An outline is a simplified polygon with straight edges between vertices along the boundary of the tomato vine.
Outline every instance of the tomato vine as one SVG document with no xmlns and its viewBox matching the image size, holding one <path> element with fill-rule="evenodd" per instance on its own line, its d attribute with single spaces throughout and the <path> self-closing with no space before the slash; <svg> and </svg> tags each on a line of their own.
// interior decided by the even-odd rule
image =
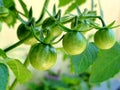
<svg viewBox="0 0 120 90">
<path fill-rule="evenodd" d="M 65 14 L 61 14 L 63 13 L 61 9 L 57 10 L 57 8 L 55 4 L 54 3 L 53 8 L 52 14 L 48 10 L 47 6 L 48 7 L 50 0 L 45 0 L 41 13 L 37 20 L 36 21 L 36 17 L 33 16 L 33 11 L 35 10 L 30 7 L 29 11 L 27 8 L 27 4 L 22 0 L 19 0 L 20 5 L 21 5 L 24 12 L 19 11 L 15 6 L 15 2 L 12 0 L 8 1 L 0 0 L 0 22 L 5 22 L 9 27 L 15 25 L 17 19 L 18 20 L 22 23 L 17 27 L 17 32 L 16 34 L 19 40 L 19 41 L 12 45 L 4 49 L 0 49 L 0 63 L 3 63 L 0 68 L 4 68 L 4 64 L 5 65 L 9 67 L 5 67 L 6 71 L 10 68 L 12 70 L 16 77 L 11 86 L 8 86 L 9 90 L 14 90 L 14 89 L 18 82 L 25 82 L 22 78 L 18 79 L 18 73 L 22 74 L 23 72 L 19 70 L 16 73 L 17 69 L 17 68 L 13 68 L 11 64 L 11 63 L 15 65 L 18 64 L 18 70 L 19 69 L 24 69 L 30 77 L 26 77 L 24 78 L 30 79 L 31 74 L 27 68 L 30 63 L 35 69 L 42 70 L 48 70 L 53 66 L 55 65 L 57 58 L 57 48 L 53 45 L 58 44 L 62 41 L 62 49 L 61 51 L 66 55 L 70 56 L 71 62 L 71 68 L 73 68 L 74 72 L 81 73 L 85 72 L 93 63 L 93 68 L 91 72 L 90 82 L 93 83 L 101 82 L 111 78 L 111 76 L 116 74 L 119 70 L 120 69 L 118 69 L 110 75 L 104 71 L 105 69 L 110 70 L 110 69 L 105 67 L 101 70 L 100 71 L 102 72 L 97 71 L 99 65 L 96 65 L 100 62 L 95 60 L 101 60 L 101 57 L 103 60 L 102 54 L 103 52 L 106 56 L 107 54 L 105 53 L 110 53 L 111 55 L 111 51 L 114 51 L 111 56 L 115 56 L 115 52 L 118 56 L 119 54 L 116 50 L 120 50 L 120 46 L 117 42 L 115 38 L 115 35 L 113 31 L 113 28 L 119 27 L 120 25 L 114 26 L 115 21 L 111 22 L 110 24 L 106 24 L 104 20 L 101 15 L 97 15 L 97 11 L 94 10 L 94 0 L 91 0 L 91 10 L 84 9 L 82 13 L 79 7 L 83 2 L 77 2 L 77 0 L 70 5 L 75 4 L 75 7 L 73 6 L 76 11 L 77 11 L 77 15 L 72 13 L 72 12 L 69 7 L 68 9 L 69 10 L 65 11 Z M 22 44 L 24 44 L 31 45 L 30 50 L 23 64 L 17 60 L 12 58 L 8 57 L 6 53 L 13 49 L 17 47 Z M 93 41 L 92 42 L 86 37 L 86 33 L 91 31 L 96 29 L 96 33 L 93 33 L 92 37 Z M 92 73 L 105 73 L 106 76 L 105 78 L 100 79 L 100 77 L 97 81 L 96 76 L 101 77 L 101 76 L 97 74 L 93 75 Z M 115 70 L 117 64 L 117 63 L 112 62 L 107 66 L 111 65 L 112 69 Z M 110 56 L 109 57 L 114 59 L 119 62 L 120 56 L 114 58 Z M 7 87 L 8 82 L 5 82 L 6 87 L 3 89 L 5 90 Z M 96 22 L 96 18 L 100 20 L 100 23 Z M 60 0 L 59 3 L 64 2 L 64 0 Z M 107 57 L 103 55 L 106 60 L 108 60 L 108 58 Z M 113 63 L 115 67 L 112 67 L 111 63 Z M 45 17 L 45 14 L 48 14 L 48 17 Z M 106 64 L 102 61 L 99 61 L 103 64 Z M 80 62 L 75 60 L 80 59 Z M 5 78 L 8 78 L 7 74 Z M 77 68 L 77 64 L 78 66 L 80 68 Z M 100 10 L 102 9 L 101 7 Z M 81 65 L 84 64 L 86 65 Z"/>
</svg>

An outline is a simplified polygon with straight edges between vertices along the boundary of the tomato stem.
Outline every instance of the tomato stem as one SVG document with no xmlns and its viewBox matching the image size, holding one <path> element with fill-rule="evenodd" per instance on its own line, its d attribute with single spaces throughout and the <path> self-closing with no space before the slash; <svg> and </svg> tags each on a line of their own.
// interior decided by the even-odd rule
<svg viewBox="0 0 120 90">
<path fill-rule="evenodd" d="M 52 43 L 52 44 L 56 44 L 62 40 L 64 36 L 64 35 L 57 41 Z"/>
<path fill-rule="evenodd" d="M 29 39 L 30 36 L 27 37 L 19 41 L 5 49 L 3 50 L 6 52 L 10 51 L 11 50 L 20 45 L 24 43 L 22 42 L 24 42 L 28 39 Z"/>
<path fill-rule="evenodd" d="M 27 17 L 27 16 L 21 12 L 15 9 L 17 13 L 18 13 L 25 17 L 26 19 Z"/>
<path fill-rule="evenodd" d="M 14 90 L 14 89 L 17 84 L 17 79 L 15 79 L 12 84 L 10 88 L 8 89 L 10 90 Z"/>
<path fill-rule="evenodd" d="M 63 24 L 65 24 L 70 22 L 76 17 L 74 16 L 70 17 L 68 16 L 64 16 L 66 17 L 62 17 L 60 22 Z M 63 20 L 62 21 L 62 19 L 63 19 Z M 68 20 L 65 20 L 66 19 Z"/>
<path fill-rule="evenodd" d="M 60 23 L 57 24 L 63 29 L 60 29 L 66 32 L 68 32 L 72 30 L 66 27 Z"/>
<path fill-rule="evenodd" d="M 106 27 L 106 25 L 104 21 L 101 16 L 83 16 L 79 18 L 98 18 L 101 22 L 103 27 Z"/>
<path fill-rule="evenodd" d="M 35 38 L 37 40 L 42 43 L 44 42 L 39 38 L 38 38 L 33 29 L 33 26 L 31 26 L 31 28 L 33 35 Z"/>
</svg>

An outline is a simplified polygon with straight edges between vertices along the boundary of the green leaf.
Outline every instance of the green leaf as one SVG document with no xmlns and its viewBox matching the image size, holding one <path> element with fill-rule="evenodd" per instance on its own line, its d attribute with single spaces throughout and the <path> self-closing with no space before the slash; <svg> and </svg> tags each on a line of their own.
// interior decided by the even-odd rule
<svg viewBox="0 0 120 90">
<path fill-rule="evenodd" d="M 61 76 L 62 81 L 67 84 L 70 84 L 75 85 L 79 84 L 80 80 L 81 79 L 77 76 L 70 75 L 64 74 Z"/>
<path fill-rule="evenodd" d="M 3 6 L 3 0 L 0 0 L 0 6 Z"/>
<path fill-rule="evenodd" d="M 72 68 L 74 69 L 75 73 L 79 73 L 77 74 L 84 72 L 92 63 L 93 65 L 93 63 L 96 59 L 97 58 L 98 48 L 93 44 L 95 43 L 92 43 L 88 44 L 88 46 L 86 50 L 81 54 L 80 55 L 72 56 L 72 62 L 71 60 L 73 67 Z"/>
<path fill-rule="evenodd" d="M 9 8 L 15 6 L 15 4 L 13 0 L 3 0 L 3 3 L 6 8 Z"/>
<path fill-rule="evenodd" d="M 18 60 L 9 60 L 7 63 L 9 66 L 11 70 L 12 70 L 16 77 L 19 82 L 22 83 L 26 82 L 31 78 L 31 74 L 29 70 Z"/>
<path fill-rule="evenodd" d="M 61 7 L 66 5 L 73 1 L 74 0 L 59 0 L 59 5 L 57 6 Z"/>
<path fill-rule="evenodd" d="M 1 63 L 0 64 L 0 90 L 6 90 L 8 85 L 9 76 L 9 72 L 7 66 L 5 64 Z"/>
<path fill-rule="evenodd" d="M 90 77 L 90 82 L 93 83 L 99 83 L 104 81 L 112 77 L 117 73 L 120 71 L 120 45 L 117 43 L 116 43 L 113 48 L 112 48 L 108 50 L 100 50 L 99 54 L 98 52 L 98 57 L 96 61 L 93 65 L 92 69 L 92 73 Z"/>
<path fill-rule="evenodd" d="M 53 16 L 57 15 L 56 14 L 56 5 L 54 3 L 53 10 Z"/>
<path fill-rule="evenodd" d="M 21 5 L 24 12 L 25 16 L 28 16 L 29 11 L 28 10 L 26 4 L 22 1 L 24 0 L 19 0 L 19 2 Z"/>
<path fill-rule="evenodd" d="M 71 3 L 71 4 L 67 9 L 65 12 L 65 14 L 69 13 L 70 12 L 76 8 L 76 6 L 79 6 L 86 2 L 86 0 L 75 0 L 75 2 Z"/>
<path fill-rule="evenodd" d="M 28 18 L 31 19 L 33 15 L 33 11 L 31 6 L 30 8 L 28 16 Z"/>
<path fill-rule="evenodd" d="M 76 9 L 79 16 L 82 14 L 81 11 L 77 5 Z"/>
<path fill-rule="evenodd" d="M 115 21 L 112 21 L 111 23 L 107 25 L 108 28 L 112 27 L 115 23 Z"/>
<path fill-rule="evenodd" d="M 2 58 L 7 58 L 7 56 L 5 52 L 1 49 L 0 50 L 0 56 L 2 56 Z"/>
</svg>

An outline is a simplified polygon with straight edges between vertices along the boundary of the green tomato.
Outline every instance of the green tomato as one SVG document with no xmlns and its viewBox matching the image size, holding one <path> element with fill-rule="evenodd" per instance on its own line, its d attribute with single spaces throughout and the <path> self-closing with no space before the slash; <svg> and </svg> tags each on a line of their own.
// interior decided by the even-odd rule
<svg viewBox="0 0 120 90">
<path fill-rule="evenodd" d="M 42 26 L 45 37 L 46 35 L 45 41 L 46 43 L 50 43 L 51 42 L 59 36 L 60 36 L 62 32 L 61 28 L 57 25 L 54 25 L 55 21 L 54 19 L 53 21 L 53 19 L 49 17 L 50 18 L 46 18 L 43 22 Z"/>
<path fill-rule="evenodd" d="M 33 45 L 31 49 L 30 50 L 28 57 L 32 66 L 36 69 L 41 70 L 47 70 L 51 68 L 56 62 L 57 56 L 56 49 L 50 45 L 48 44 L 38 43 L 34 45 Z"/>
<path fill-rule="evenodd" d="M 17 36 L 19 40 L 21 40 L 25 38 L 30 37 L 26 40 L 25 40 L 24 44 L 32 45 L 33 44 L 37 43 L 37 41 L 34 37 L 29 27 L 25 26 L 24 24 L 20 24 L 18 27 L 17 32 Z"/>
<path fill-rule="evenodd" d="M 63 38 L 63 42 L 62 40 L 63 47 L 66 52 L 71 55 L 75 55 L 80 54 L 86 49 L 87 44 L 87 40 L 85 38 L 80 32 L 76 31 L 70 31 L 72 32 L 68 32 Z"/>
<path fill-rule="evenodd" d="M 111 49 L 109 48 L 113 47 L 114 43 L 115 45 L 116 39 L 115 41 L 115 36 L 114 32 L 110 29 L 104 29 L 97 31 L 94 36 L 94 41 L 97 47 L 101 49 Z"/>
<path fill-rule="evenodd" d="M 2 18 L 4 22 L 8 25 L 11 25 L 15 23 L 16 22 L 16 18 L 15 20 L 16 16 L 10 11 L 9 10 L 9 14 L 5 17 Z"/>
<path fill-rule="evenodd" d="M 9 13 L 9 11 L 6 7 L 2 6 L 0 8 L 0 17 L 6 17 Z"/>
</svg>

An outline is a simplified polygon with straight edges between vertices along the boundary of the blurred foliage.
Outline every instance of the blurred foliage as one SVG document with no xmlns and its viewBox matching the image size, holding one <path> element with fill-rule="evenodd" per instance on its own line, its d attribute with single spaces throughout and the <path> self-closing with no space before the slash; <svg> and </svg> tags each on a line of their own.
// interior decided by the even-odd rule
<svg viewBox="0 0 120 90">
<path fill-rule="evenodd" d="M 56 73 L 52 71 L 48 71 L 45 76 L 45 77 L 42 78 L 42 80 L 40 80 L 39 84 L 36 84 L 32 82 L 29 82 L 27 86 L 29 90 L 90 90 L 91 87 L 89 83 L 88 84 L 89 73 L 83 73 L 79 75 L 69 74 L 64 74 Z"/>
</svg>

